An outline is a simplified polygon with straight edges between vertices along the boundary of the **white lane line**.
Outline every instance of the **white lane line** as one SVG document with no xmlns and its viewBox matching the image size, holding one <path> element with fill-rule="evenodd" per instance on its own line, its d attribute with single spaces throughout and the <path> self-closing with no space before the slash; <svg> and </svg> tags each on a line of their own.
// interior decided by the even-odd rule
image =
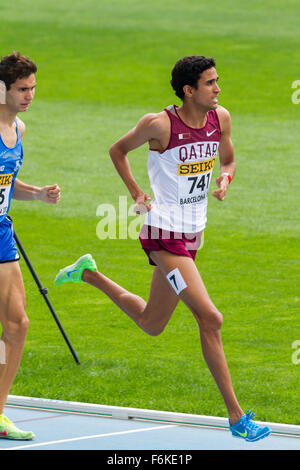
<svg viewBox="0 0 300 470">
<path fill-rule="evenodd" d="M 155 430 L 167 428 L 179 426 L 177 423 L 173 425 L 167 424 L 169 425 L 157 426 L 149 428 L 143 428 L 125 431 L 114 432 L 110 433 L 106 433 L 79 437 L 60 440 L 38 443 L 34 444 L 17 446 L 13 447 L 5 448 L 0 448 L 0 450 L 12 450 L 25 449 L 50 445 L 54 444 L 58 444 L 83 440 L 93 439 L 102 437 L 106 437 L 120 435 L 143 432 Z"/>
</svg>

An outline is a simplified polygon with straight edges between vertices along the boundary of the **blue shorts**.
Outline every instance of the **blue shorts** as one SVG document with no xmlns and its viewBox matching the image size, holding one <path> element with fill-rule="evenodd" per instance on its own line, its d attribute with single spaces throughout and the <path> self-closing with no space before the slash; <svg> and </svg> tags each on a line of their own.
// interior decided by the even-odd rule
<svg viewBox="0 0 300 470">
<path fill-rule="evenodd" d="M 0 263 L 3 263 L 13 261 L 18 261 L 20 258 L 19 254 L 15 245 L 15 240 L 13 236 L 13 228 L 12 221 L 6 217 L 0 224 Z"/>
</svg>

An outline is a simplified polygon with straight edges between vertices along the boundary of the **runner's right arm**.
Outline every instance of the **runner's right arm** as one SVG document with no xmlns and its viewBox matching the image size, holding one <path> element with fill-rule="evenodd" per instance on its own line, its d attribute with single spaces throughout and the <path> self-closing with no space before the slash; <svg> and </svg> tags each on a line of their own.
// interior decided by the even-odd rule
<svg viewBox="0 0 300 470">
<path fill-rule="evenodd" d="M 128 152 L 133 150 L 141 146 L 145 143 L 153 140 L 159 142 L 163 132 L 163 127 L 161 123 L 162 118 L 161 114 L 147 114 L 139 121 L 137 125 L 115 143 L 111 147 L 109 152 L 116 169 L 127 187 L 134 201 L 138 204 L 144 205 L 147 209 L 147 211 L 151 210 L 151 206 L 146 203 L 151 199 L 150 195 L 144 193 L 136 181 L 131 171 L 130 165 L 127 156 Z"/>
</svg>

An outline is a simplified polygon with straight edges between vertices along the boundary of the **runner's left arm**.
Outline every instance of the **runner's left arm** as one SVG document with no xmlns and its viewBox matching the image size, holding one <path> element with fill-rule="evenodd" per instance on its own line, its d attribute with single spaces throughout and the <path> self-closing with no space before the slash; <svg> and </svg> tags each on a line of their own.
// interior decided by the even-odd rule
<svg viewBox="0 0 300 470">
<path fill-rule="evenodd" d="M 12 197 L 17 200 L 28 201 L 39 200 L 50 204 L 54 204 L 58 202 L 60 198 L 60 189 L 57 184 L 44 186 L 45 187 L 39 187 L 31 185 L 26 184 L 21 181 L 17 178 L 16 178 Z"/>
<path fill-rule="evenodd" d="M 231 138 L 231 120 L 229 112 L 224 108 L 218 107 L 218 114 L 220 122 L 221 130 L 221 137 L 219 147 L 220 171 L 220 175 L 216 181 L 218 189 L 212 192 L 213 196 L 217 198 L 218 200 L 223 201 L 226 196 L 226 192 L 231 180 L 233 179 L 236 169 L 236 165 L 234 157 L 234 149 L 233 144 Z M 225 175 L 229 173 L 229 177 Z"/>
<path fill-rule="evenodd" d="M 60 198 L 60 189 L 57 184 L 41 187 L 25 184 L 17 178 L 15 180 L 13 193 L 11 198 L 18 200 L 27 201 L 38 200 L 42 201 L 46 203 L 50 203 L 54 204 L 58 202 Z M 25 133 L 26 127 L 23 121 L 17 117 L 19 130 L 21 138 L 22 139 Z"/>
</svg>

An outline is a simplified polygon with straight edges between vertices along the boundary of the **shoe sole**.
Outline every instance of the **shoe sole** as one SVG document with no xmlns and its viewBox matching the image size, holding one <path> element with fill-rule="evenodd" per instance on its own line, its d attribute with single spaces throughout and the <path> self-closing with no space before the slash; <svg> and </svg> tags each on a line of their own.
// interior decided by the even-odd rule
<svg viewBox="0 0 300 470">
<path fill-rule="evenodd" d="M 246 439 L 247 442 L 256 442 L 264 438 L 269 436 L 271 433 L 271 431 L 267 431 L 267 432 L 263 434 L 257 438 L 253 439 Z"/>
<path fill-rule="evenodd" d="M 244 438 L 241 436 L 232 434 L 232 437 L 245 440 L 247 442 L 256 442 L 264 438 L 269 436 L 271 433 L 271 431 L 267 431 L 267 432 L 263 434 L 256 438 L 252 439 Z"/>
</svg>

